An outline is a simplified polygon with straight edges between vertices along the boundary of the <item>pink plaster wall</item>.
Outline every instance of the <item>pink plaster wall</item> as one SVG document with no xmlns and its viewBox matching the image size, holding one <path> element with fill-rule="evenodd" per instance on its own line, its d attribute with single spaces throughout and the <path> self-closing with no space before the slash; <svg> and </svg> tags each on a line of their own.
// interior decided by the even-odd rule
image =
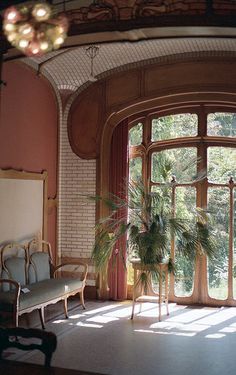
<svg viewBox="0 0 236 375">
<path fill-rule="evenodd" d="M 43 78 L 37 75 L 32 69 L 20 62 L 8 62 L 3 65 L 2 79 L 7 82 L 7 87 L 2 87 L 1 96 L 0 129 L 0 168 L 5 169 L 10 168 L 34 172 L 40 172 L 45 169 L 48 173 L 48 197 L 52 198 L 56 197 L 57 191 L 57 158 L 58 136 L 58 112 L 56 99 L 52 89 L 47 81 Z M 56 210 L 54 209 L 49 211 L 48 220 L 48 239 L 52 245 L 55 256 L 56 238 Z"/>
</svg>

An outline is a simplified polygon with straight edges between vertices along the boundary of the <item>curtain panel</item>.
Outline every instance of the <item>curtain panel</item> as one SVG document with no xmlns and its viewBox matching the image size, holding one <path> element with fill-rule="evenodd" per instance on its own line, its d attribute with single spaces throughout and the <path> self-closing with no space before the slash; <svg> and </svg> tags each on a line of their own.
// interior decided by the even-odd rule
<svg viewBox="0 0 236 375">
<path fill-rule="evenodd" d="M 115 129 L 112 138 L 111 146 L 110 177 L 110 193 L 126 199 L 127 195 L 126 181 L 128 177 L 128 119 L 124 119 Z M 126 255 L 127 237 L 125 236 L 117 241 L 113 251 L 113 255 L 109 265 L 108 279 L 109 289 L 109 298 L 115 300 L 123 300 L 127 298 L 127 273 L 125 267 Z M 118 213 L 117 215 L 127 218 L 128 211 L 126 210 Z"/>
</svg>

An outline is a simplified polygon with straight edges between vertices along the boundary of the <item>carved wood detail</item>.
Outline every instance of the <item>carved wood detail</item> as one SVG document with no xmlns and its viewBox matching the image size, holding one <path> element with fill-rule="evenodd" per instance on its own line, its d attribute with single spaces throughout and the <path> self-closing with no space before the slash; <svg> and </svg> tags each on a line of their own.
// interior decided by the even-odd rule
<svg viewBox="0 0 236 375">
<path fill-rule="evenodd" d="M 102 123 L 103 115 L 104 99 L 103 86 L 101 83 L 97 83 L 92 85 L 79 96 L 73 104 L 69 115 L 68 124 L 68 130 L 69 140 L 73 151 L 82 158 L 89 159 L 93 159 L 97 157 L 98 153 L 98 139 L 100 139 L 100 128 L 99 124 Z"/>
<path fill-rule="evenodd" d="M 176 23 L 178 18 L 185 15 L 199 16 L 230 15 L 236 14 L 236 4 L 234 0 L 176 0 L 97 0 L 88 6 L 70 10 L 66 12 L 71 24 L 72 25 L 76 25 L 96 23 L 117 21 L 138 20 L 149 17 L 153 19 L 153 17 L 169 16 L 176 16 L 175 21 Z"/>
<path fill-rule="evenodd" d="M 124 117 L 119 118 L 119 114 L 126 109 L 130 108 L 129 114 L 135 114 L 155 108 L 156 99 L 164 97 L 167 101 L 179 94 L 212 92 L 219 93 L 227 92 L 234 93 L 236 86 L 236 72 L 234 59 L 229 58 L 225 59 L 215 57 L 213 62 L 211 58 L 204 58 L 200 61 L 185 61 L 173 63 L 157 64 L 151 67 L 147 67 L 137 68 L 124 73 L 125 80 L 120 73 L 106 79 L 100 83 L 96 83 L 90 86 L 76 98 L 73 104 L 69 118 L 68 125 L 69 138 L 72 149 L 79 157 L 87 159 L 100 158 L 102 139 L 106 123 L 112 116 L 117 115 L 117 122 L 121 121 Z"/>
</svg>

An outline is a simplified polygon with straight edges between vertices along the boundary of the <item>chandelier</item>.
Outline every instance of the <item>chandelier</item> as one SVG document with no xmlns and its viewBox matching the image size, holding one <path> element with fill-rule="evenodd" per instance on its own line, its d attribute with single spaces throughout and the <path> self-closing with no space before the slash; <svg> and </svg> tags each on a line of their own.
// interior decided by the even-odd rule
<svg viewBox="0 0 236 375">
<path fill-rule="evenodd" d="M 3 29 L 8 41 L 15 47 L 23 52 L 26 56 L 40 56 L 50 51 L 58 49 L 64 43 L 67 33 L 69 24 L 67 19 L 64 15 L 60 15 L 57 17 L 53 15 L 52 9 L 48 3 L 38 3 L 34 4 L 24 5 L 18 7 L 12 6 L 6 9 L 4 13 Z"/>
</svg>

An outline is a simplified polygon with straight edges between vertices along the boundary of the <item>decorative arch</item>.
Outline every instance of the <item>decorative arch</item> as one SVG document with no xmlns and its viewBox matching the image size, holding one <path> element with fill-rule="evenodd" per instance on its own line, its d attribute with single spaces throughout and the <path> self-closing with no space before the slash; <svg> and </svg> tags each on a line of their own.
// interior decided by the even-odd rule
<svg viewBox="0 0 236 375">
<path fill-rule="evenodd" d="M 110 147 L 113 131 L 122 120 L 149 113 L 162 109 L 174 108 L 175 106 L 188 105 L 203 102 L 236 106 L 236 66 L 235 59 L 230 56 L 223 56 L 223 51 L 219 56 L 203 56 L 199 54 L 198 58 L 182 55 L 181 59 L 162 62 L 147 66 L 137 67 L 124 72 L 118 72 L 114 75 L 106 77 L 86 88 L 79 96 L 73 95 L 67 103 L 69 140 L 73 151 L 80 157 L 87 159 L 97 159 L 96 178 L 96 188 L 98 194 L 106 194 L 109 190 Z M 100 277 L 100 293 L 101 298 L 107 298 L 107 282 L 106 277 Z M 103 217 L 108 213 L 106 208 L 101 204 L 97 207 L 96 218 Z M 89 150 L 91 154 L 81 153 L 80 145 L 82 141 L 85 151 L 86 143 L 91 141 L 92 134 L 92 146 Z M 89 120 L 85 122 L 89 108 L 93 107 L 95 102 L 100 115 L 90 113 Z M 86 127 L 86 133 L 83 132 L 82 127 Z"/>
<path fill-rule="evenodd" d="M 224 105 L 225 108 L 235 106 L 236 109 L 236 93 L 231 93 L 212 91 L 205 91 L 201 93 L 197 92 L 186 92 L 182 94 L 177 93 L 160 97 L 144 102 L 137 103 L 128 107 L 124 108 L 110 116 L 105 123 L 101 139 L 100 150 L 100 154 L 97 179 L 99 182 L 99 194 L 104 195 L 109 191 L 110 181 L 109 182 L 110 158 L 110 147 L 112 135 L 118 124 L 119 124 L 126 119 L 134 117 L 138 118 L 153 112 L 155 112 L 158 107 L 158 111 L 179 108 L 182 106 L 189 106 L 201 103 Z M 107 288 L 106 280 L 101 277 L 100 284 L 100 295 L 105 297 Z M 98 216 L 103 217 L 108 214 L 107 207 L 100 203 L 98 210 Z M 205 274 L 201 276 L 206 278 L 208 276 Z"/>
<path fill-rule="evenodd" d="M 181 95 L 187 93 L 203 93 L 211 92 L 218 93 L 225 92 L 234 93 L 236 84 L 235 63 L 235 58 L 222 52 L 218 55 L 214 56 L 205 53 L 196 55 L 182 54 L 179 56 L 169 56 L 169 60 L 160 61 L 154 64 L 136 67 L 127 71 L 123 70 L 112 75 L 104 78 L 86 87 L 84 91 L 78 90 L 78 96 L 75 92 L 71 97 L 67 104 L 68 118 L 68 132 L 70 144 L 73 152 L 82 158 L 87 159 L 99 158 L 102 140 L 105 129 L 106 123 L 111 116 L 119 116 L 125 108 L 132 108 L 133 113 L 144 110 L 149 107 L 155 107 L 155 100 L 158 98 L 163 98 L 164 102 L 168 104 L 169 98 L 173 101 L 173 95 Z M 93 106 L 93 111 L 87 111 Z"/>
</svg>

